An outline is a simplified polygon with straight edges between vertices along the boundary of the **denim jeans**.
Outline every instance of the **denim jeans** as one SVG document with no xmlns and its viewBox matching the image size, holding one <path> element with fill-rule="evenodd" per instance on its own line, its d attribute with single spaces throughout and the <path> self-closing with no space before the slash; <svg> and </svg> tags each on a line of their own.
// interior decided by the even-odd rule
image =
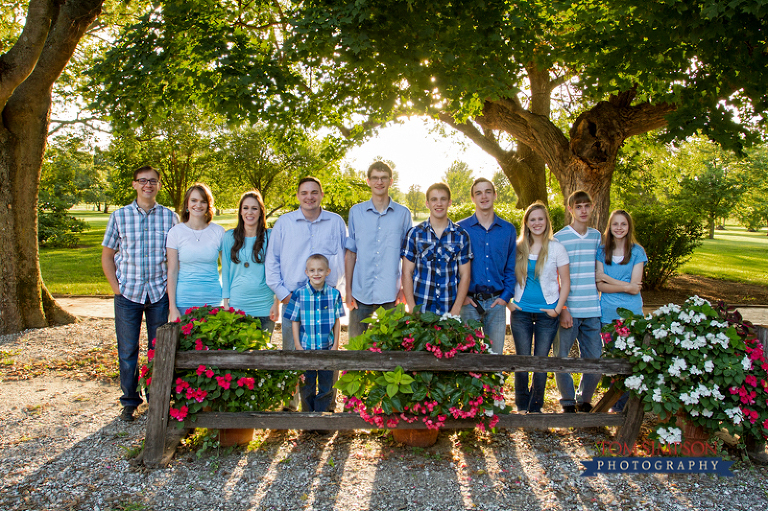
<svg viewBox="0 0 768 511">
<path fill-rule="evenodd" d="M 287 304 L 282 304 L 280 310 L 281 314 L 282 344 L 282 350 L 295 350 L 294 340 L 293 337 L 292 322 L 284 317 L 285 308 L 289 305 Z M 295 411 L 299 409 L 301 399 L 300 398 L 300 392 L 295 392 L 288 405 L 291 410 Z"/>
<path fill-rule="evenodd" d="M 476 320 L 483 323 L 483 331 L 487 341 L 491 346 L 492 351 L 497 354 L 503 354 L 505 340 L 507 316 L 506 315 L 507 308 L 502 305 L 491 306 L 497 298 L 492 298 L 484 300 L 476 300 L 485 311 L 482 315 L 478 313 L 475 307 L 470 304 L 462 307 L 460 315 L 463 321 L 471 320 Z"/>
<path fill-rule="evenodd" d="M 269 316 L 260 316 L 254 317 L 260 321 L 262 330 L 269 332 L 270 336 L 274 331 L 275 322 L 270 319 Z"/>
<path fill-rule="evenodd" d="M 531 356 L 532 340 L 533 342 L 533 356 L 547 357 L 551 348 L 559 323 L 559 317 L 551 317 L 544 312 L 538 313 L 529 313 L 514 309 L 511 314 L 511 327 L 517 355 Z M 515 397 L 518 411 L 540 412 L 543 405 L 547 376 L 546 372 L 534 372 L 533 377 L 533 383 L 530 389 L 528 372 L 515 372 Z"/>
<path fill-rule="evenodd" d="M 580 357 L 586 359 L 599 359 L 602 353 L 601 322 L 601 317 L 585 318 L 574 318 L 572 328 L 560 328 L 555 342 L 554 353 L 561 358 L 568 358 L 569 354 L 574 343 L 578 338 Z M 561 395 L 560 403 L 562 407 L 586 403 L 590 403 L 602 376 L 598 373 L 583 374 L 578 391 L 574 387 L 573 379 L 570 373 L 557 373 L 556 378 L 557 385 Z"/>
<path fill-rule="evenodd" d="M 334 371 L 330 370 L 309 370 L 304 373 L 305 381 L 300 387 L 301 401 L 301 410 L 305 412 L 321 412 L 332 411 L 334 375 Z"/>
<path fill-rule="evenodd" d="M 369 305 L 356 301 L 358 308 L 349 310 L 349 321 L 348 328 L 349 338 L 351 339 L 360 335 L 366 331 L 369 325 L 366 323 L 361 323 L 361 321 L 372 316 L 375 311 L 380 307 L 382 307 L 387 310 L 391 310 L 396 306 L 396 302 L 390 302 L 382 304 L 375 304 Z"/>
<path fill-rule="evenodd" d="M 167 293 L 157 303 L 151 303 L 148 298 L 144 304 L 134 302 L 120 295 L 115 295 L 114 300 L 116 334 L 119 360 L 120 383 L 123 394 L 120 400 L 123 407 L 136 407 L 143 403 L 138 391 L 138 360 L 140 348 L 139 341 L 142 317 L 146 317 L 146 325 L 149 345 L 153 346 L 157 328 L 167 322 L 169 311 L 169 303 Z"/>
</svg>

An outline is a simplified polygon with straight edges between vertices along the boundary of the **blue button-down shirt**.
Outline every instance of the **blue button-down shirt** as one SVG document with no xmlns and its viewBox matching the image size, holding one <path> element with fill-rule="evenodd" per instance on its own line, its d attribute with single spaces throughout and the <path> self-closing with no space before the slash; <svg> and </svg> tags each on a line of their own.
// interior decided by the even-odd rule
<svg viewBox="0 0 768 511">
<path fill-rule="evenodd" d="M 459 266 L 470 262 L 473 257 L 469 236 L 466 230 L 449 220 L 448 225 L 439 239 L 428 220 L 410 229 L 400 255 L 415 263 L 413 278 L 414 284 L 414 298 L 417 305 L 422 304 L 422 310 L 443 314 L 450 311 L 457 297 L 459 278 Z"/>
<path fill-rule="evenodd" d="M 266 282 L 281 301 L 294 291 L 307 283 L 308 279 L 305 273 L 306 263 L 309 256 L 316 253 L 322 254 L 328 258 L 331 271 L 325 282 L 334 288 L 343 275 L 344 265 L 344 248 L 346 237 L 346 227 L 342 217 L 334 213 L 322 210 L 318 218 L 311 222 L 307 220 L 300 209 L 281 216 L 274 225 L 267 249 L 266 268 Z"/>
<path fill-rule="evenodd" d="M 515 285 L 516 243 L 516 230 L 513 225 L 494 214 L 494 221 L 487 231 L 478 220 L 476 214 L 457 222 L 469 233 L 474 257 L 472 264 L 472 277 L 468 293 L 498 293 L 504 301 L 509 302 L 514 296 Z"/>
<path fill-rule="evenodd" d="M 300 344 L 304 350 L 328 350 L 334 345 L 333 328 L 337 319 L 345 315 L 340 292 L 326 283 L 321 291 L 317 291 L 309 282 L 306 285 L 296 290 L 292 294 L 291 299 L 284 311 L 284 319 L 292 321 L 300 322 Z"/>
<path fill-rule="evenodd" d="M 395 301 L 401 285 L 401 264 L 400 251 L 408 231 L 412 226 L 411 213 L 407 208 L 390 199 L 389 206 L 380 214 L 371 200 L 355 205 L 350 209 L 348 221 L 348 236 L 346 242 L 346 249 L 356 253 L 356 259 L 352 281 L 352 296 L 358 301 L 367 305 L 379 305 Z"/>
<path fill-rule="evenodd" d="M 136 303 L 145 303 L 148 297 L 151 303 L 156 303 L 165 295 L 167 284 L 167 269 L 166 242 L 168 231 L 179 222 L 178 215 L 158 203 L 146 213 L 135 201 L 113 212 L 108 221 L 102 245 L 116 251 L 114 258 L 117 278 L 122 296 Z"/>
</svg>

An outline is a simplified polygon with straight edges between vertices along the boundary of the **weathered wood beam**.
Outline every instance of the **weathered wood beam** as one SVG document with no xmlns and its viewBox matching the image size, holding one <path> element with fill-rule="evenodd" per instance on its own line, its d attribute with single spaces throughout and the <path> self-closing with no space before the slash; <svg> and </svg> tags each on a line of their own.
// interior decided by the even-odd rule
<svg viewBox="0 0 768 511">
<path fill-rule="evenodd" d="M 175 360 L 179 341 L 180 325 L 176 323 L 168 323 L 158 328 L 156 336 L 155 355 L 152 376 L 152 391 L 149 397 L 149 406 L 146 436 L 143 457 L 144 464 L 149 467 L 162 466 L 167 431 L 168 427 L 171 389 L 173 380 Z"/>
<path fill-rule="evenodd" d="M 450 359 L 438 359 L 428 352 L 391 352 L 377 353 L 365 351 L 276 351 L 230 352 L 193 351 L 176 353 L 176 369 L 196 369 L 201 365 L 240 369 L 293 370 L 366 370 L 389 371 L 394 370 L 399 366 L 408 371 L 461 371 L 506 372 L 521 371 L 620 374 L 631 374 L 631 365 L 627 360 L 613 359 L 589 359 L 479 354 L 460 354 Z"/>
</svg>

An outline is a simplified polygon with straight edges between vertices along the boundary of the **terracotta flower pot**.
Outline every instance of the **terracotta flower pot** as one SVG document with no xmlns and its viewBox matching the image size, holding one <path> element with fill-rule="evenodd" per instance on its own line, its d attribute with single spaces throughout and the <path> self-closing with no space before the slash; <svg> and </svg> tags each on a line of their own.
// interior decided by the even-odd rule
<svg viewBox="0 0 768 511">
<path fill-rule="evenodd" d="M 224 447 L 247 444 L 253 440 L 255 429 L 243 428 L 237 428 L 233 429 L 223 429 L 219 430 L 219 437 L 220 445 Z"/>
<path fill-rule="evenodd" d="M 392 434 L 395 441 L 399 442 L 412 447 L 429 447 L 435 444 L 439 434 L 439 430 L 433 429 L 392 429 Z"/>
</svg>

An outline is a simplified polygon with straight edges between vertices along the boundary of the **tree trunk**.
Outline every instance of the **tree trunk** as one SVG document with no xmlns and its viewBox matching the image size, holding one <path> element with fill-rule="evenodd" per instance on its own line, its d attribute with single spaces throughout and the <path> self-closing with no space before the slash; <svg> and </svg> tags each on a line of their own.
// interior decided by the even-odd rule
<svg viewBox="0 0 768 511">
<path fill-rule="evenodd" d="M 12 49 L 1 57 L 0 68 L 3 72 L 0 88 L 2 123 L 0 127 L 0 261 L 0 334 L 17 332 L 27 328 L 37 328 L 76 320 L 60 308 L 43 284 L 39 267 L 37 229 L 37 202 L 39 182 L 49 123 L 52 86 L 66 65 L 87 28 L 100 12 L 102 0 L 85 0 L 64 2 L 37 0 L 31 0 L 26 23 L 39 32 L 42 27 L 46 31 L 39 35 L 42 42 L 24 37 L 29 27 Z M 29 66 L 24 73 L 13 75 L 24 65 Z"/>
<path fill-rule="evenodd" d="M 591 194 L 595 208 L 592 225 L 602 232 L 610 212 L 610 188 L 619 148 L 628 137 L 663 127 L 666 123 L 665 116 L 674 110 L 674 105 L 667 104 L 653 105 L 646 103 L 631 105 L 636 91 L 630 90 L 600 102 L 577 118 L 570 131 L 570 141 L 548 117 L 524 109 L 516 98 L 501 99 L 496 101 L 486 101 L 482 115 L 477 121 L 486 129 L 502 129 L 530 148 L 535 153 L 540 156 L 557 179 L 566 198 L 574 191 L 582 189 Z"/>
</svg>

